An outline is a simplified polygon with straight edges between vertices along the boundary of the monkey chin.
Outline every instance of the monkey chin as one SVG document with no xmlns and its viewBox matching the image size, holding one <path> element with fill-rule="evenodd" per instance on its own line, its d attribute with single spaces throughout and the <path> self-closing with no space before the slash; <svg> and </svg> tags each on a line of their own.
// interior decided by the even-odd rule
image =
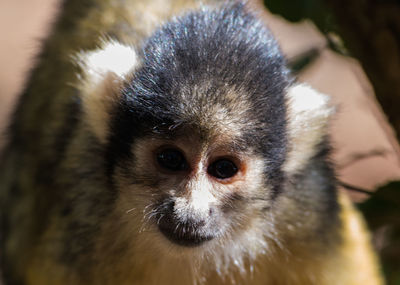
<svg viewBox="0 0 400 285">
<path fill-rule="evenodd" d="M 175 244 L 186 247 L 197 247 L 215 238 L 214 237 L 213 235 L 204 235 L 191 231 L 183 232 L 185 231 L 173 231 L 172 232 L 170 228 L 165 228 L 161 226 L 158 227 L 160 231 L 167 239 Z"/>
<path fill-rule="evenodd" d="M 171 242 L 177 245 L 185 247 L 197 247 L 215 238 L 217 236 L 209 231 L 202 231 L 198 229 L 202 227 L 202 225 L 190 224 L 176 224 L 166 219 L 158 224 L 158 228 L 161 233 Z"/>
</svg>

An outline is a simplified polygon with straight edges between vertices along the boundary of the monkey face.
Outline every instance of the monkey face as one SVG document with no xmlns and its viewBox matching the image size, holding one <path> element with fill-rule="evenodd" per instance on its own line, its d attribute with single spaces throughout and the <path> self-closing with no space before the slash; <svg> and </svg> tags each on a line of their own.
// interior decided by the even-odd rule
<svg viewBox="0 0 400 285">
<path fill-rule="evenodd" d="M 204 245 L 211 241 L 221 242 L 234 236 L 245 228 L 250 226 L 255 215 L 261 205 L 257 205 L 255 197 L 260 196 L 268 197 L 268 189 L 262 186 L 264 165 L 262 160 L 248 150 L 238 151 L 232 143 L 223 140 L 224 136 L 205 142 L 196 136 L 182 137 L 172 140 L 167 140 L 155 137 L 148 137 L 141 139 L 134 144 L 132 151 L 135 162 L 128 169 L 120 170 L 124 177 L 123 181 L 134 181 L 129 185 L 122 185 L 128 190 L 124 191 L 125 199 L 130 201 L 142 209 L 144 227 L 158 234 L 170 242 L 181 246 L 192 247 Z M 266 207 L 266 197 L 262 207 Z M 141 205 L 137 205 L 137 201 L 141 201 Z"/>
<path fill-rule="evenodd" d="M 114 210 L 103 225 L 104 236 L 113 237 L 99 242 L 98 251 L 102 251 L 110 245 L 106 240 L 114 240 L 109 256 L 127 249 L 126 258 L 131 261 L 133 256 L 166 249 L 165 256 L 190 251 L 189 257 L 194 252 L 206 253 L 206 257 L 212 256 L 216 264 L 228 264 L 248 257 L 253 258 L 269 250 L 270 244 L 282 242 L 276 226 L 280 197 L 290 176 L 296 174 L 314 154 L 315 146 L 321 142 L 330 111 L 324 98 L 308 87 L 294 84 L 277 45 L 269 31 L 255 18 L 239 7 L 222 14 L 211 11 L 205 13 L 192 13 L 169 23 L 154 33 L 139 50 L 111 42 L 94 55 L 104 55 L 115 60 L 106 62 L 117 62 L 122 51 L 133 61 L 131 69 L 122 70 L 92 65 L 93 54 L 87 56 L 88 70 L 102 72 L 89 72 L 85 108 L 89 125 L 105 149 L 104 161 L 110 188 L 115 193 Z M 91 74 L 100 74 L 100 78 L 92 78 Z"/>
<path fill-rule="evenodd" d="M 156 216 L 158 229 L 170 240 L 180 245 L 195 246 L 212 239 L 218 235 L 221 230 L 219 219 L 220 214 L 217 208 L 218 193 L 214 193 L 222 190 L 218 186 L 219 183 L 230 183 L 242 173 L 242 164 L 237 157 L 215 156 L 211 153 L 211 158 L 206 155 L 196 153 L 188 149 L 184 151 L 172 145 L 163 147 L 155 152 L 155 164 L 166 177 L 166 179 L 171 180 L 168 176 L 177 174 L 182 177 L 173 178 L 172 185 L 167 186 L 172 190 L 165 189 L 167 193 L 166 198 L 161 199 L 158 212 Z"/>
<path fill-rule="evenodd" d="M 257 232 L 256 236 L 263 242 L 264 231 L 258 230 L 265 226 L 265 214 L 270 206 L 270 202 L 282 187 L 283 174 L 282 167 L 285 159 L 287 143 L 286 130 L 286 100 L 284 94 L 291 81 L 278 47 L 266 28 L 254 18 L 240 8 L 221 15 L 211 10 L 209 14 L 193 13 L 167 24 L 153 34 L 136 53 L 137 63 L 128 74 L 120 76 L 122 82 L 115 91 L 117 104 L 111 106 L 107 113 L 110 119 L 100 136 L 107 134 L 103 140 L 107 146 L 106 162 L 113 185 L 117 185 L 118 199 L 124 210 L 119 218 L 131 228 L 163 240 L 159 243 L 199 248 L 214 244 L 239 243 L 242 236 L 254 237 L 253 229 Z M 238 19 L 243 16 L 242 26 L 237 27 Z M 200 36 L 203 30 L 210 32 Z M 220 30 L 228 33 L 215 33 Z"/>
</svg>

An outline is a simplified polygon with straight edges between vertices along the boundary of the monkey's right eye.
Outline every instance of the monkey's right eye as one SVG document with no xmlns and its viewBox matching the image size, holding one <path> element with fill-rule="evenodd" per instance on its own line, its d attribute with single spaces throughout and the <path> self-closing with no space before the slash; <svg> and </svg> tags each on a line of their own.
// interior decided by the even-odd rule
<svg viewBox="0 0 400 285">
<path fill-rule="evenodd" d="M 157 161 L 158 163 L 161 167 L 171 171 L 180 171 L 188 169 L 188 165 L 184 156 L 179 150 L 173 149 L 165 149 L 163 150 L 157 154 Z"/>
<path fill-rule="evenodd" d="M 215 177 L 219 179 L 226 179 L 235 176 L 239 169 L 238 168 L 234 162 L 228 159 L 221 159 L 212 163 L 208 168 L 208 173 Z"/>
</svg>

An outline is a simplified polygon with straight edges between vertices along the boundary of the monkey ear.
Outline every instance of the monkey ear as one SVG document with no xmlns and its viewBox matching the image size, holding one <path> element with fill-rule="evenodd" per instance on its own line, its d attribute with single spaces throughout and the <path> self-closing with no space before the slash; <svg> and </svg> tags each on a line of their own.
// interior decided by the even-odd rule
<svg viewBox="0 0 400 285">
<path fill-rule="evenodd" d="M 79 53 L 76 57 L 77 61 L 83 72 L 80 89 L 82 98 L 85 121 L 94 134 L 102 143 L 106 143 L 108 136 L 112 109 L 117 103 L 120 98 L 122 85 L 127 76 L 132 73 L 134 69 L 138 67 L 139 62 L 136 51 L 132 48 L 113 41 L 101 43 L 103 47 L 96 50 L 84 53 Z"/>
<path fill-rule="evenodd" d="M 284 168 L 289 173 L 294 173 L 302 169 L 310 158 L 317 153 L 318 145 L 327 136 L 329 119 L 334 112 L 334 108 L 330 103 L 330 97 L 316 91 L 306 84 L 297 84 L 289 88 L 287 93 L 288 117 L 288 122 L 289 150 L 287 160 Z"/>
</svg>

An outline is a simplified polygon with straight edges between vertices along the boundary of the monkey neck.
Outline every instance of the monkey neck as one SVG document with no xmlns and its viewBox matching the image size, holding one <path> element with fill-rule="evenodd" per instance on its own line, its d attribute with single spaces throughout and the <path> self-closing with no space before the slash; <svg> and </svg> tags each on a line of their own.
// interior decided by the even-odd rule
<svg viewBox="0 0 400 285">
<path fill-rule="evenodd" d="M 196 285 L 205 284 L 209 285 L 240 284 L 264 285 L 315 284 L 332 284 L 332 279 L 338 284 L 383 284 L 376 267 L 377 260 L 370 247 L 364 224 L 346 197 L 339 193 L 340 209 L 340 219 L 342 223 L 339 234 L 341 238 L 339 242 L 330 245 L 328 249 L 324 250 L 324 241 L 309 243 L 303 243 L 296 241 L 286 243 L 259 254 L 253 259 L 246 259 L 240 263 L 236 263 L 231 257 L 222 264 L 217 265 L 214 259 L 206 257 L 199 259 L 190 254 L 184 254 L 178 257 L 163 251 L 155 251 L 143 246 L 141 252 L 136 248 L 133 253 L 122 250 L 119 255 L 113 251 L 112 258 L 98 259 L 90 271 L 86 266 L 84 272 L 79 272 L 74 278 L 74 273 L 52 262 L 47 263 L 42 259 L 30 265 L 31 274 L 28 279 L 28 284 L 39 284 L 43 285 L 92 284 L 106 285 L 113 284 L 125 285 L 140 284 L 153 285 L 153 284 Z M 224 251 L 230 251 L 226 247 Z"/>
</svg>

